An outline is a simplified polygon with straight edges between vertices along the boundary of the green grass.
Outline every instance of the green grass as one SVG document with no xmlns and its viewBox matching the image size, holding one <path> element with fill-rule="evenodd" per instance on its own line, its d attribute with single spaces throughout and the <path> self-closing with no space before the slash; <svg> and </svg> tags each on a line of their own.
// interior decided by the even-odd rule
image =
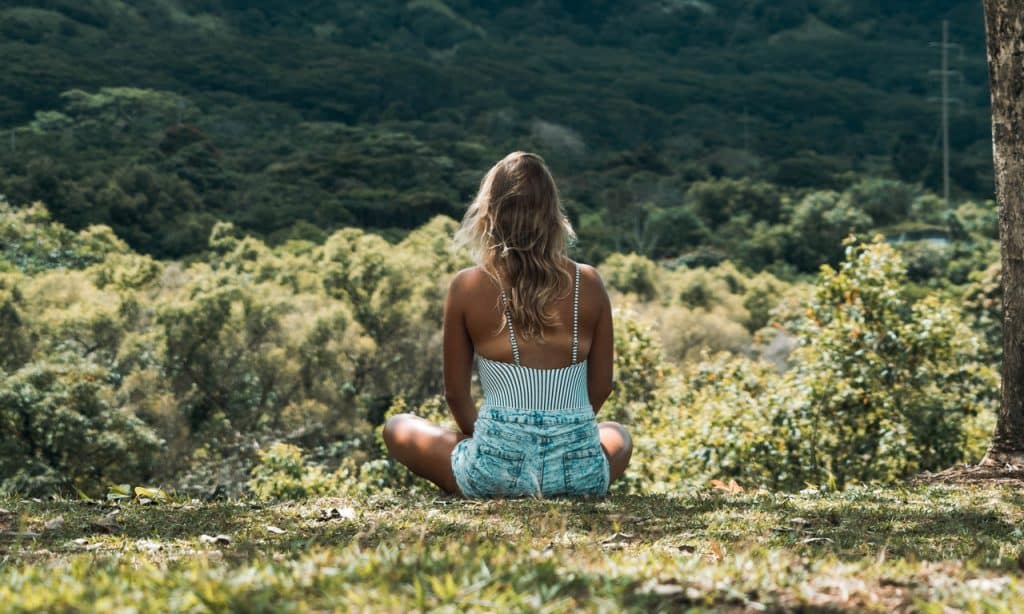
<svg viewBox="0 0 1024 614">
<path fill-rule="evenodd" d="M 1006 486 L 916 486 L 884 489 L 856 488 L 840 494 L 727 493 L 713 489 L 670 496 L 617 496 L 597 501 L 541 500 L 475 502 L 403 491 L 356 499 L 327 498 L 270 505 L 248 501 L 113 505 L 68 501 L 0 500 L 0 571 L 0 609 L 13 612 L 43 609 L 63 611 L 128 609 L 139 611 L 478 610 L 594 611 L 708 609 L 748 610 L 819 609 L 943 611 L 944 606 L 975 611 L 1024 611 L 1024 583 L 1018 561 L 1024 540 L 1024 491 Z M 116 525 L 109 533 L 94 523 L 117 508 Z M 230 535 L 231 543 L 207 543 L 203 535 Z"/>
</svg>

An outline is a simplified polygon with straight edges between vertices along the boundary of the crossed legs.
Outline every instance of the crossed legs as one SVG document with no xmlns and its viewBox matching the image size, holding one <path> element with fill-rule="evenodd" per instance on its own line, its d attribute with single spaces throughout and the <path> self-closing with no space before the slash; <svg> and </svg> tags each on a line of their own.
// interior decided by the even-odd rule
<svg viewBox="0 0 1024 614">
<path fill-rule="evenodd" d="M 451 465 L 451 455 L 456 443 L 468 437 L 463 433 L 441 427 L 427 420 L 411 414 L 399 414 L 390 418 L 384 425 L 383 438 L 391 455 L 397 460 L 408 467 L 412 472 L 433 482 L 446 492 L 461 495 Z"/>
<path fill-rule="evenodd" d="M 390 454 L 414 473 L 429 480 L 446 492 L 461 495 L 451 467 L 451 454 L 456 444 L 467 437 L 464 433 L 446 429 L 419 417 L 409 414 L 399 414 L 390 418 L 384 426 L 383 437 Z M 612 481 L 622 476 L 629 462 L 632 451 L 632 440 L 626 428 L 615 422 L 607 421 L 599 424 L 601 445 L 610 463 Z"/>
</svg>

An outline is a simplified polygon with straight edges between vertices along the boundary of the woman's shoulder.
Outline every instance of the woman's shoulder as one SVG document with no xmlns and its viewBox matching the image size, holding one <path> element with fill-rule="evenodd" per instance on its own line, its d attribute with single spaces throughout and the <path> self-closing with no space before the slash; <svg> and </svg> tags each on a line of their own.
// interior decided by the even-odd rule
<svg viewBox="0 0 1024 614">
<path fill-rule="evenodd" d="M 493 278 L 479 264 L 461 269 L 455 273 L 451 282 L 452 287 L 459 287 L 463 289 L 481 286 L 492 286 L 494 282 Z M 603 287 L 604 283 L 596 267 L 588 264 L 576 261 L 570 261 L 568 267 L 579 266 L 581 281 L 586 284 L 594 284 Z"/>
<path fill-rule="evenodd" d="M 498 293 L 493 281 L 481 266 L 475 265 L 457 271 L 453 276 L 449 285 L 449 293 L 458 299 L 472 303 L 482 299 L 487 294 Z"/>
<path fill-rule="evenodd" d="M 487 274 L 480 265 L 475 265 L 458 270 L 451 279 L 451 287 L 466 290 L 481 285 L 482 282 L 486 282 L 489 278 Z"/>
</svg>

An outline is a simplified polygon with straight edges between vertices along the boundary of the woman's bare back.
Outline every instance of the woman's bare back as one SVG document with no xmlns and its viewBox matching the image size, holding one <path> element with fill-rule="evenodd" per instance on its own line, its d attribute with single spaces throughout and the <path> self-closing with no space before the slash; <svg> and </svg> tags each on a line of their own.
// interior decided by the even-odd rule
<svg viewBox="0 0 1024 614">
<path fill-rule="evenodd" d="M 476 354 L 490 360 L 512 363 L 514 359 L 507 327 L 496 333 L 504 320 L 499 287 L 478 265 L 462 272 L 466 277 L 460 296 L 451 298 L 459 301 L 464 316 L 465 326 Z M 548 313 L 557 317 L 557 325 L 544 328 L 544 342 L 537 339 L 525 340 L 512 322 L 519 348 L 521 365 L 537 369 L 556 369 L 571 365 L 573 294 L 571 290 L 548 307 Z M 587 361 L 595 339 L 595 332 L 608 296 L 594 268 L 580 263 L 579 345 L 577 361 Z M 575 271 L 575 263 L 567 260 L 563 269 L 572 276 Z"/>
</svg>

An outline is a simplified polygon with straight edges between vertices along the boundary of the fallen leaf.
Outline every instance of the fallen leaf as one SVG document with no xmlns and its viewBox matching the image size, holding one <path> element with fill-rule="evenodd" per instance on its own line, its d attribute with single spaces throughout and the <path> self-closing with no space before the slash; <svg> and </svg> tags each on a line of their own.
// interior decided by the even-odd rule
<svg viewBox="0 0 1024 614">
<path fill-rule="evenodd" d="M 58 530 L 64 526 L 65 522 L 62 516 L 58 516 L 44 523 L 44 529 L 49 531 Z"/>
<path fill-rule="evenodd" d="M 12 512 L 6 509 L 2 508 L 0 508 L 0 516 L 5 516 L 14 514 Z"/>
<path fill-rule="evenodd" d="M 136 543 L 136 548 L 140 550 L 150 552 L 150 553 L 155 552 L 162 550 L 164 546 L 160 543 L 155 541 L 149 540 L 141 540 Z"/>
<path fill-rule="evenodd" d="M 131 484 L 119 484 L 117 485 L 111 485 L 105 498 L 109 501 L 116 501 L 124 499 L 129 499 L 132 495 Z"/>
<path fill-rule="evenodd" d="M 280 535 L 286 533 L 286 530 L 280 528 L 272 525 L 267 525 L 266 528 L 269 532 Z"/>
<path fill-rule="evenodd" d="M 232 542 L 232 538 L 229 535 L 219 534 L 215 536 L 211 536 L 203 533 L 200 537 L 200 541 L 203 543 L 218 544 L 229 544 Z"/>
<path fill-rule="evenodd" d="M 88 539 L 83 537 L 84 538 L 77 538 L 71 541 L 73 543 L 80 546 L 84 546 L 90 543 Z"/>
<path fill-rule="evenodd" d="M 134 488 L 134 492 L 139 499 L 139 503 L 144 504 L 151 503 L 154 501 L 164 501 L 168 500 L 168 496 L 162 489 L 139 486 Z M 142 502 L 146 499 L 146 503 Z"/>
<path fill-rule="evenodd" d="M 714 489 L 722 490 L 729 494 L 738 494 L 744 492 L 743 487 L 738 484 L 734 479 L 730 479 L 728 484 L 718 479 L 714 479 L 710 481 L 710 483 Z"/>
<path fill-rule="evenodd" d="M 820 543 L 833 543 L 832 539 L 825 537 L 810 537 L 802 540 L 801 539 L 801 543 L 805 544 Z"/>
<path fill-rule="evenodd" d="M 725 553 L 723 548 L 720 543 L 715 540 L 710 540 L 709 547 L 714 555 L 718 561 L 722 561 L 725 557 Z"/>
</svg>

